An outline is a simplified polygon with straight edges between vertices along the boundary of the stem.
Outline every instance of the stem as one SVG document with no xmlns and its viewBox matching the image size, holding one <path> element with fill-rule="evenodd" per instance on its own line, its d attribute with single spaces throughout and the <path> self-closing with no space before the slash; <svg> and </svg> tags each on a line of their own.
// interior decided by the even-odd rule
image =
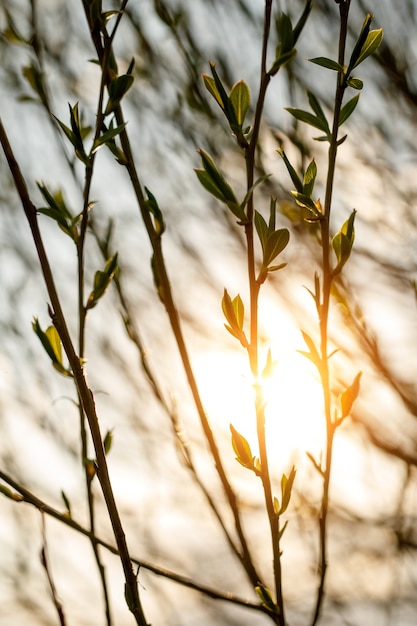
<svg viewBox="0 0 417 626">
<path fill-rule="evenodd" d="M 255 381 L 255 404 L 257 431 L 261 468 L 260 476 L 262 483 L 272 542 L 274 581 L 278 611 L 273 620 L 281 626 L 285 626 L 284 605 L 282 591 L 282 579 L 279 537 L 279 520 L 274 510 L 273 499 L 267 452 L 265 426 L 265 402 L 262 387 L 258 380 L 259 373 L 258 352 L 258 306 L 260 283 L 256 277 L 256 269 L 254 245 L 254 198 L 252 193 L 249 199 L 247 209 L 247 221 L 245 225 L 245 231 L 247 246 L 247 255 L 248 277 L 250 296 L 250 341 L 248 349 L 248 353 L 251 370 Z M 245 151 L 247 186 L 247 190 L 251 189 L 254 183 L 255 161 L 255 154 L 258 141 L 266 94 L 271 77 L 267 70 L 267 51 L 271 20 L 272 0 L 265 0 L 264 27 L 261 62 L 260 83 L 255 113 L 253 129 L 250 141 Z"/>
<path fill-rule="evenodd" d="M 12 494 L 9 496 L 16 502 L 23 501 L 39 510 L 41 513 L 49 516 L 100 545 L 113 555 L 120 556 L 118 548 L 96 536 L 92 537 L 91 531 L 81 525 L 73 519 L 50 506 L 12 478 L 11 476 L 0 469 L 0 479 L 5 482 L 16 491 L 20 495 Z M 227 592 L 221 591 L 198 583 L 191 579 L 133 556 L 131 556 L 131 561 L 139 567 L 147 570 L 159 576 L 166 578 L 183 586 L 199 592 L 211 598 L 223 601 L 255 610 L 261 612 L 269 614 L 269 611 L 262 605 L 254 603 Z"/>
<path fill-rule="evenodd" d="M 84 258 L 83 260 L 85 238 L 88 221 L 88 201 L 93 171 L 94 155 L 92 155 L 91 161 L 86 168 L 83 214 L 80 238 L 77 243 L 78 269 L 78 308 L 79 330 L 79 352 L 80 358 L 84 358 L 86 311 L 83 305 L 84 297 Z M 37 0 L 31 0 L 31 19 L 32 35 L 30 43 L 39 65 L 41 80 L 41 89 L 39 95 L 43 106 L 48 114 L 48 119 L 53 122 L 54 130 L 57 130 L 57 122 L 52 114 L 51 97 L 45 77 L 43 51 L 38 31 L 38 13 Z M 84 413 L 80 399 L 78 403 L 79 410 L 81 451 L 81 457 L 86 487 L 88 510 L 92 537 L 95 537 L 95 512 L 91 476 L 87 467 L 88 454 L 87 433 Z M 100 557 L 98 546 L 92 538 L 91 543 L 100 578 L 103 596 L 106 621 L 107 626 L 112 625 L 110 606 L 110 601 L 105 569 Z M 96 137 L 99 133 L 102 121 L 102 101 L 104 89 L 103 84 L 100 93 L 96 131 Z M 58 131 L 57 136 L 61 143 L 62 150 L 65 155 L 72 174 L 75 178 L 74 162 L 69 159 L 66 149 L 62 142 L 62 134 Z"/>
<path fill-rule="evenodd" d="M 173 297 L 170 283 L 163 255 L 161 238 L 155 231 L 152 220 L 146 205 L 146 201 L 136 168 L 127 132 L 125 128 L 120 134 L 121 145 L 127 160 L 126 166 L 139 207 L 140 212 L 152 247 L 155 266 L 164 296 L 163 301 L 179 351 L 188 383 L 206 439 L 228 502 L 232 512 L 241 549 L 235 551 L 245 570 L 252 585 L 256 586 L 261 579 L 256 570 L 243 529 L 238 502 L 235 494 L 226 474 L 214 436 L 202 403 L 185 342 L 178 312 Z M 90 27 L 90 31 L 102 68 L 103 62 L 104 50 L 100 34 L 97 30 L 97 26 L 91 22 L 88 3 L 83 0 L 86 17 Z M 124 124 L 124 118 L 120 103 L 115 110 L 115 115 L 118 125 Z M 108 76 L 103 72 L 107 81 Z"/>
<path fill-rule="evenodd" d="M 18 193 L 31 230 L 49 297 L 51 305 L 50 312 L 53 323 L 56 328 L 61 340 L 73 374 L 82 406 L 88 421 L 96 457 L 96 470 L 98 479 L 100 483 L 120 555 L 126 583 L 126 591 L 130 600 L 129 607 L 135 618 L 136 622 L 139 626 L 148 626 L 140 602 L 136 578 L 134 574 L 123 528 L 114 496 L 107 465 L 93 393 L 88 386 L 80 359 L 74 348 L 61 305 L 39 228 L 36 209 L 30 199 L 25 181 L 13 153 L 5 130 L 0 119 L 0 140 Z"/>
<path fill-rule="evenodd" d="M 323 218 L 321 222 L 322 266 L 323 296 L 321 304 L 318 308 L 320 329 L 321 365 L 320 373 L 322 382 L 326 428 L 326 445 L 325 464 L 323 470 L 323 492 L 319 524 L 320 544 L 319 570 L 320 577 L 312 626 L 316 625 L 319 619 L 324 598 L 325 581 L 328 562 L 327 555 L 327 527 L 331 470 L 335 427 L 332 421 L 331 408 L 331 391 L 328 354 L 328 322 L 332 279 L 330 253 L 330 219 L 332 199 L 338 144 L 338 132 L 341 107 L 346 86 L 342 74 L 338 73 L 331 140 L 328 155 L 328 167 Z M 339 5 L 340 17 L 339 46 L 338 61 L 340 65 L 344 66 L 345 50 L 350 0 L 346 0 Z"/>
</svg>

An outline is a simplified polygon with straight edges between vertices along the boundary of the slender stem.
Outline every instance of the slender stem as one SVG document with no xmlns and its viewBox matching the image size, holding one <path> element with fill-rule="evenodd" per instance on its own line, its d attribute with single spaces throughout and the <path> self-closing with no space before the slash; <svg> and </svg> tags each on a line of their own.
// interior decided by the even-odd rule
<svg viewBox="0 0 417 626">
<path fill-rule="evenodd" d="M 49 516 L 91 540 L 93 540 L 112 554 L 120 556 L 119 552 L 117 547 L 96 536 L 92 537 L 91 531 L 78 523 L 74 519 L 52 507 L 32 493 L 32 492 L 12 478 L 9 474 L 0 469 L 0 479 L 10 486 L 16 493 L 7 495 L 16 502 L 24 502 L 38 509 L 41 513 Z M 132 555 L 131 558 L 132 563 L 159 576 L 166 578 L 183 586 L 199 592 L 213 599 L 225 601 L 233 604 L 269 614 L 269 611 L 262 605 L 254 603 L 239 597 L 233 594 L 218 590 L 198 583 L 194 580 L 182 575 L 144 560 Z"/>
<path fill-rule="evenodd" d="M 237 555 L 243 566 L 252 584 L 257 585 L 261 579 L 255 568 L 243 528 L 237 498 L 226 474 L 214 436 L 202 403 L 184 338 L 178 312 L 174 300 L 162 250 L 162 244 L 160 236 L 155 231 L 152 220 L 146 205 L 146 201 L 136 168 L 127 132 L 125 128 L 120 134 L 121 145 L 127 161 L 126 166 L 139 207 L 140 212 L 153 250 L 153 257 L 163 296 L 163 301 L 179 351 L 187 379 L 206 439 L 230 507 L 234 518 L 235 526 L 240 545 Z M 100 35 L 95 24 L 92 23 L 87 1 L 83 0 L 83 3 L 91 34 L 100 61 L 102 65 L 104 50 Z M 115 110 L 115 114 L 118 125 L 124 124 L 124 119 L 120 103 Z"/>
<path fill-rule="evenodd" d="M 331 390 L 328 355 L 328 321 L 332 280 L 330 253 L 330 220 L 333 190 L 338 144 L 338 134 L 340 114 L 344 94 L 346 86 L 341 72 L 337 78 L 332 133 L 328 156 L 328 167 L 323 218 L 321 222 L 322 268 L 323 293 L 319 311 L 321 358 L 321 379 L 322 383 L 326 426 L 326 441 L 325 464 L 323 470 L 323 491 L 319 524 L 320 549 L 319 566 L 320 577 L 312 626 L 315 626 L 319 619 L 324 598 L 325 581 L 328 562 L 327 555 L 327 528 L 329 497 L 329 490 L 331 473 L 333 446 L 335 428 L 332 421 Z M 350 0 L 346 0 L 339 5 L 340 17 L 339 46 L 338 61 L 340 65 L 344 65 L 348 18 Z"/>
<path fill-rule="evenodd" d="M 273 557 L 273 565 L 276 602 L 278 611 L 273 620 L 281 626 L 285 626 L 284 602 L 282 592 L 282 579 L 279 534 L 279 520 L 274 510 L 273 499 L 266 442 L 265 423 L 265 402 L 262 387 L 258 380 L 259 373 L 258 352 L 258 306 L 260 283 L 256 277 L 256 268 L 254 244 L 254 194 L 252 193 L 248 201 L 245 231 L 247 246 L 247 256 L 248 278 L 250 297 L 250 339 L 248 353 L 251 370 L 255 381 L 255 403 L 257 434 L 261 466 L 260 477 L 262 482 L 266 507 L 270 528 Z M 271 77 L 267 70 L 267 52 L 271 20 L 272 0 L 265 0 L 264 27 L 262 48 L 259 91 L 256 106 L 252 133 L 250 141 L 245 150 L 247 190 L 252 189 L 254 183 L 255 161 L 255 155 L 258 142 L 266 94 Z"/>
<path fill-rule="evenodd" d="M 93 442 L 96 459 L 96 470 L 106 504 L 120 556 L 126 582 L 126 590 L 129 600 L 129 607 L 139 626 L 147 626 L 147 624 L 139 598 L 136 577 L 133 570 L 124 532 L 111 483 L 93 394 L 88 386 L 80 359 L 75 350 L 61 305 L 39 228 L 36 209 L 30 199 L 26 184 L 12 150 L 4 127 L 0 119 L 0 140 L 18 193 L 32 234 L 51 304 L 50 312 L 53 323 L 58 332 L 73 373 L 80 400 L 88 421 Z"/>
</svg>

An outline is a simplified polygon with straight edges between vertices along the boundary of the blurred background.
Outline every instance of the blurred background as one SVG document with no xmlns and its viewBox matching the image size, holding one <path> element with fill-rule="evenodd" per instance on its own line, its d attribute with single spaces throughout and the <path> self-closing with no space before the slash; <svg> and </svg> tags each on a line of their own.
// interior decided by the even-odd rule
<svg viewBox="0 0 417 626">
<path fill-rule="evenodd" d="M 362 370 L 361 392 L 352 416 L 337 433 L 331 491 L 328 578 L 322 624 L 369 624 L 407 626 L 417 622 L 417 428 L 416 347 L 417 211 L 417 96 L 416 1 L 352 0 L 349 43 L 352 47 L 367 12 L 375 12 L 374 28 L 384 27 L 384 41 L 378 52 L 357 69 L 365 84 L 357 109 L 346 125 L 348 137 L 339 150 L 333 209 L 333 228 L 336 233 L 353 208 L 357 209 L 355 249 L 335 292 L 330 323 L 331 345 L 340 349 L 333 362 L 336 395 Z M 230 421 L 256 448 L 250 376 L 245 354 L 224 328 L 221 300 L 224 288 L 248 302 L 244 234 L 229 213 L 201 187 L 192 169 L 200 167 L 198 147 L 215 157 L 239 197 L 245 194 L 245 164 L 218 109 L 200 79 L 212 60 L 229 87 L 242 78 L 248 83 L 254 105 L 258 88 L 264 4 L 261 0 L 175 0 L 131 2 L 114 42 L 120 72 L 135 58 L 135 81 L 123 104 L 140 180 L 156 196 L 168 226 L 162 240 L 167 265 L 201 395 L 228 472 L 241 502 L 245 527 L 260 570 L 270 582 L 270 541 L 259 480 L 236 462 L 230 440 Z M 175 428 L 192 450 L 197 473 L 232 527 L 163 306 L 155 291 L 150 261 L 151 251 L 126 172 L 104 148 L 97 156 L 91 197 L 96 200 L 87 242 L 86 281 L 91 287 L 95 271 L 104 265 L 100 247 L 119 254 L 122 301 L 114 285 L 88 317 L 86 350 L 88 381 L 95 395 L 103 432 L 112 431 L 113 443 L 108 462 L 131 553 L 139 559 L 173 571 L 206 586 L 256 602 L 255 597 L 194 477 L 184 462 Z M 258 175 L 271 174 L 256 196 L 257 209 L 267 218 L 271 193 L 278 198 L 278 224 L 291 230 L 290 244 L 281 257 L 288 267 L 272 275 L 261 292 L 260 317 L 263 359 L 269 347 L 278 364 L 268 390 L 267 428 L 273 473 L 278 493 L 281 476 L 295 463 L 297 475 L 283 543 L 284 591 L 290 625 L 310 624 L 317 582 L 318 527 L 321 481 L 305 452 L 319 458 L 324 436 L 320 388 L 312 365 L 296 351 L 305 349 L 300 329 L 318 336 L 314 304 L 309 293 L 321 260 L 315 232 L 290 198 L 291 180 L 276 150 L 282 147 L 301 172 L 313 156 L 318 164 L 317 193 L 323 198 L 326 173 L 326 146 L 313 140 L 314 130 L 296 123 L 284 107 L 307 107 L 306 88 L 319 96 L 330 117 L 334 87 L 334 74 L 308 62 L 308 57 L 337 57 L 338 7 L 332 0 L 317 0 L 297 47 L 297 58 L 273 80 L 268 91 L 258 157 Z M 80 433 L 76 394 L 72 382 L 56 373 L 30 325 L 37 316 L 43 329 L 49 324 L 48 299 L 29 230 L 3 155 L 0 159 L 0 470 L 62 513 L 69 502 L 73 519 L 89 526 L 84 474 L 80 459 Z M 82 210 L 83 167 L 53 124 L 50 112 L 69 125 L 68 105 L 78 102 L 85 124 L 94 126 L 100 77 L 81 2 L 54 0 L 0 0 L 0 114 L 36 207 L 45 204 L 35 181 L 61 191 L 74 214 Z M 106 624 L 99 576 L 88 539 L 25 503 L 16 503 L 0 494 L 0 620 L 1 626 L 58 624 L 40 554 L 46 539 L 51 571 L 69 625 Z M 146 617 L 155 625 L 270 624 L 262 613 L 209 597 L 141 568 L 139 580 Z M 71 331 L 77 333 L 77 273 L 75 247 L 50 219 L 40 216 L 41 227 Z M 103 549 L 100 554 L 108 576 L 113 623 L 122 626 L 133 622 L 124 602 L 122 573 L 118 559 Z M 96 534 L 112 544 L 112 533 L 95 478 Z M 273 11 L 287 11 L 295 22 L 302 11 L 302 2 L 277 1 Z"/>
</svg>

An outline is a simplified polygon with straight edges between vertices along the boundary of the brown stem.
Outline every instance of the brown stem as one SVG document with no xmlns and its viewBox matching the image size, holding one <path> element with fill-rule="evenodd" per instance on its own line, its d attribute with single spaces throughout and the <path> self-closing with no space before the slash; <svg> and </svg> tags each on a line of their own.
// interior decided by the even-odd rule
<svg viewBox="0 0 417 626">
<path fill-rule="evenodd" d="M 118 548 L 96 536 L 92 536 L 91 530 L 85 528 L 68 515 L 62 513 L 50 506 L 16 481 L 8 474 L 0 469 L 0 478 L 20 495 L 12 494 L 8 496 L 17 502 L 23 501 L 38 509 L 41 513 L 49 516 L 60 522 L 103 547 L 112 554 L 120 556 Z M 193 580 L 186 577 L 133 556 L 131 556 L 131 561 L 139 567 L 147 570 L 157 575 L 168 579 L 181 585 L 199 592 L 213 599 L 220 600 L 269 614 L 269 611 L 263 606 L 238 597 L 230 593 L 223 592 L 207 586 L 198 584 Z"/>
<path fill-rule="evenodd" d="M 240 545 L 240 549 L 236 553 L 244 568 L 253 586 L 259 584 L 260 578 L 255 568 L 243 528 L 237 498 L 226 474 L 214 436 L 202 403 L 185 342 L 177 309 L 173 297 L 170 283 L 163 255 L 161 238 L 155 231 L 152 220 L 146 205 L 146 201 L 137 172 L 127 132 L 125 128 L 120 134 L 121 145 L 127 161 L 126 166 L 139 207 L 140 212 L 153 250 L 153 256 L 156 270 L 163 294 L 163 300 L 177 344 L 184 369 L 202 427 L 228 502 L 232 512 Z M 91 34 L 100 61 L 102 65 L 104 50 L 100 35 L 95 24 L 92 25 L 87 1 L 83 0 L 83 3 Z M 120 103 L 115 110 L 115 114 L 118 125 L 124 124 L 124 119 Z"/>
<path fill-rule="evenodd" d="M 148 626 L 139 599 L 136 577 L 134 573 L 126 542 L 125 536 L 112 488 L 107 465 L 94 398 L 91 390 L 89 389 L 79 357 L 76 353 L 67 326 L 39 228 L 36 209 L 30 199 L 25 181 L 12 151 L 4 126 L 0 119 L 0 140 L 18 193 L 31 230 L 49 297 L 51 306 L 50 311 L 52 321 L 60 337 L 73 374 L 82 406 L 88 421 L 96 457 L 96 470 L 108 511 L 114 534 L 119 551 L 126 582 L 126 589 L 130 600 L 129 607 L 139 626 Z"/>
<path fill-rule="evenodd" d="M 320 328 L 321 366 L 320 372 L 323 392 L 325 421 L 326 421 L 326 443 L 325 464 L 323 470 L 323 492 L 319 524 L 320 551 L 319 564 L 319 570 L 320 576 L 312 625 L 316 625 L 319 619 L 324 598 L 325 581 L 328 562 L 327 555 L 327 528 L 329 497 L 329 491 L 331 472 L 334 434 L 335 430 L 332 420 L 331 395 L 328 354 L 328 321 L 332 280 L 330 252 L 330 219 L 338 143 L 338 134 L 340 114 L 344 94 L 346 87 L 343 74 L 338 72 L 336 90 L 332 132 L 328 155 L 328 166 L 323 217 L 320 223 L 321 229 L 323 293 L 321 303 L 318 308 Z M 348 18 L 350 0 L 347 0 L 339 5 L 340 15 L 339 50 L 338 61 L 340 65 L 344 65 Z"/>
</svg>

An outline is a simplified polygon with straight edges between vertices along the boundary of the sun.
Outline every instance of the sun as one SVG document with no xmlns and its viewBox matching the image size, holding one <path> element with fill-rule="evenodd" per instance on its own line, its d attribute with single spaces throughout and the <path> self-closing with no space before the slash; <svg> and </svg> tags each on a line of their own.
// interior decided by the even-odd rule
<svg viewBox="0 0 417 626">
<path fill-rule="evenodd" d="M 289 465 L 306 459 L 306 451 L 318 458 L 324 442 L 325 432 L 322 391 L 314 365 L 296 350 L 304 349 L 301 333 L 296 329 L 289 329 L 285 333 L 285 341 L 281 338 L 270 343 L 273 360 L 278 361 L 272 376 L 263 383 L 266 405 L 266 425 L 268 448 L 271 466 L 275 466 L 285 471 Z M 257 444 L 253 381 L 244 350 L 227 349 L 221 352 L 207 351 L 200 354 L 195 363 L 196 374 L 204 404 L 210 420 L 217 427 L 228 431 L 230 422 L 249 441 L 253 453 L 257 455 Z M 267 351 L 260 353 L 260 361 L 266 360 Z"/>
</svg>

